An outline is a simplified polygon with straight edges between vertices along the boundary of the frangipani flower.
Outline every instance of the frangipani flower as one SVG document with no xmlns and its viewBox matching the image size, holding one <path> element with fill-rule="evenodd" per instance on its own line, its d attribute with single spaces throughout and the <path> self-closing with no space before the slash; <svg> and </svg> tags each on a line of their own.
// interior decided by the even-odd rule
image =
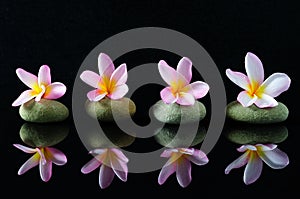
<svg viewBox="0 0 300 199">
<path fill-rule="evenodd" d="M 207 164 L 209 160 L 208 159 L 205 153 L 200 150 L 199 150 L 192 148 L 178 148 L 176 149 L 166 149 L 161 155 L 161 157 L 169 158 L 169 159 L 163 167 L 160 172 L 158 179 L 158 183 L 161 185 L 165 183 L 169 176 L 175 172 L 176 172 L 176 174 L 177 180 L 181 187 L 187 187 L 190 183 L 192 179 L 191 174 L 191 165 L 190 161 L 197 165 L 203 165 Z"/>
<path fill-rule="evenodd" d="M 120 180 L 126 182 L 127 180 L 128 169 L 127 164 L 129 160 L 128 159 L 122 152 L 121 150 L 114 148 L 105 148 L 101 149 L 95 149 L 91 151 L 90 152 L 90 153 L 95 155 L 95 157 L 82 167 L 81 172 L 85 174 L 87 174 L 93 171 L 99 167 L 100 166 L 99 180 L 99 184 L 102 189 L 107 188 L 111 183 L 112 182 L 115 175 L 116 174 Z"/>
<path fill-rule="evenodd" d="M 281 169 L 285 167 L 289 164 L 289 159 L 286 153 L 283 152 L 277 148 L 277 145 L 273 144 L 257 144 L 255 145 L 244 145 L 237 149 L 239 152 L 243 152 L 245 153 L 229 165 L 227 167 L 225 170 L 225 174 L 228 174 L 232 169 L 239 168 L 246 165 L 243 178 L 245 184 L 249 184 L 254 183 L 260 176 L 262 171 L 263 165 L 263 161 L 269 166 L 274 169 Z"/>
<path fill-rule="evenodd" d="M 240 102 L 244 107 L 248 107 L 254 104 L 259 108 L 274 107 L 278 105 L 278 102 L 273 98 L 278 96 L 289 88 L 291 81 L 287 75 L 283 73 L 275 73 L 270 76 L 264 81 L 264 69 L 262 64 L 260 60 L 257 56 L 252 53 L 248 52 L 245 58 L 245 65 L 247 76 L 242 73 L 233 71 L 229 69 L 226 70 L 226 74 L 229 79 L 237 85 L 244 89 L 244 91 L 240 92 L 237 98 L 238 102 Z"/>
<path fill-rule="evenodd" d="M 113 63 L 109 56 L 101 52 L 98 58 L 98 63 L 99 75 L 92 71 L 87 70 L 82 72 L 80 78 L 87 84 L 97 89 L 91 91 L 87 93 L 87 96 L 90 101 L 98 101 L 106 96 L 111 99 L 116 100 L 122 98 L 128 91 L 128 86 L 125 84 L 127 80 L 127 69 L 126 64 L 121 64 L 116 70 Z"/>
<path fill-rule="evenodd" d="M 203 97 L 207 94 L 209 90 L 209 86 L 205 82 L 199 81 L 190 84 L 192 77 L 192 63 L 190 59 L 183 57 L 179 62 L 177 66 L 177 70 L 171 67 L 162 59 L 158 64 L 159 73 L 163 79 L 169 86 L 163 89 L 160 93 L 162 100 L 167 104 L 177 103 L 181 105 L 192 105 L 195 103 L 195 99 L 198 99 Z"/>
<path fill-rule="evenodd" d="M 34 154 L 31 158 L 26 161 L 20 168 L 18 172 L 19 176 L 23 174 L 32 168 L 38 165 L 39 165 L 39 168 L 41 179 L 46 182 L 49 181 L 52 175 L 52 163 L 56 164 L 57 165 L 62 165 L 66 164 L 67 160 L 66 155 L 65 157 L 64 153 L 57 149 L 50 147 L 38 147 L 34 149 L 18 144 L 14 144 L 15 147 L 27 153 L 31 153 Z"/>
<path fill-rule="evenodd" d="M 17 69 L 16 72 L 17 75 L 22 82 L 30 88 L 30 90 L 26 90 L 13 102 L 12 106 L 18 106 L 23 104 L 29 101 L 35 97 L 35 101 L 40 101 L 41 98 L 50 99 L 55 99 L 59 98 L 65 94 L 66 90 L 66 86 L 62 83 L 58 82 L 51 83 L 51 79 L 50 68 L 46 65 L 42 65 L 39 70 L 38 75 L 38 77 L 20 68 Z"/>
</svg>

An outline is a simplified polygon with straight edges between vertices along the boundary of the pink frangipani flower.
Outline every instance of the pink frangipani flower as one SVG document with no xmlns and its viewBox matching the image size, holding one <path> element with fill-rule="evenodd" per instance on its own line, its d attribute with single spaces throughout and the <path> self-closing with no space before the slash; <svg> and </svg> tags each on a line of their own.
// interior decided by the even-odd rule
<svg viewBox="0 0 300 199">
<path fill-rule="evenodd" d="M 98 63 L 99 75 L 92 71 L 87 70 L 82 72 L 80 78 L 87 84 L 97 89 L 91 91 L 87 93 L 87 96 L 90 101 L 98 101 L 106 96 L 113 100 L 121 99 L 128 91 L 128 86 L 125 84 L 127 80 L 128 75 L 127 74 L 127 69 L 126 64 L 121 64 L 116 70 L 112 61 L 109 56 L 101 52 L 98 58 Z"/>
<path fill-rule="evenodd" d="M 159 61 L 158 65 L 159 73 L 163 79 L 169 86 L 163 89 L 160 93 L 161 98 L 166 104 L 170 104 L 175 103 L 182 105 L 187 105 L 187 106 L 195 104 L 195 100 L 203 97 L 207 94 L 209 90 L 209 86 L 205 82 L 199 81 L 194 82 L 190 84 L 192 77 L 192 64 L 191 60 L 184 56 L 179 62 L 177 66 L 177 70 L 171 67 L 163 60 Z"/>
<path fill-rule="evenodd" d="M 273 144 L 257 144 L 255 145 L 243 145 L 237 149 L 240 152 L 244 152 L 244 154 L 227 166 L 225 170 L 225 174 L 228 174 L 232 169 L 239 168 L 246 165 L 243 178 L 244 183 L 248 185 L 255 182 L 260 176 L 262 171 L 263 165 L 263 161 L 269 166 L 274 169 L 281 169 L 285 167 L 289 164 L 289 159 L 286 153 L 283 152 L 277 148 L 277 145 Z"/>
<path fill-rule="evenodd" d="M 13 102 L 12 106 L 19 106 L 29 101 L 35 97 L 35 101 L 40 101 L 41 98 L 50 99 L 55 99 L 59 98 L 65 94 L 66 90 L 66 86 L 62 83 L 58 82 L 51 83 L 51 79 L 50 68 L 46 65 L 42 65 L 39 70 L 38 75 L 38 77 L 20 68 L 16 69 L 16 73 L 19 78 L 24 84 L 30 88 L 31 89 L 25 91 Z"/>
<path fill-rule="evenodd" d="M 126 182 L 127 180 L 128 169 L 127 164 L 129 160 L 128 159 L 122 152 L 122 151 L 116 148 L 98 148 L 100 149 L 95 149 L 89 152 L 89 153 L 95 155 L 93 156 L 95 157 L 82 167 L 81 171 L 83 174 L 87 174 L 93 171 L 99 167 L 100 167 L 99 180 L 99 184 L 102 189 L 107 188 L 112 182 L 115 175 L 116 174 L 120 180 Z"/>
<path fill-rule="evenodd" d="M 169 158 L 169 159 L 165 164 L 161 170 L 158 179 L 158 183 L 161 185 L 165 183 L 165 182 L 169 177 L 171 175 L 176 172 L 176 174 L 177 180 L 181 187 L 187 187 L 190 183 L 192 179 L 191 174 L 191 162 L 199 166 L 207 164 L 209 160 L 208 159 L 205 153 L 200 150 L 199 150 L 192 148 L 179 148 L 175 149 L 166 149 L 161 155 L 161 157 Z"/>
<path fill-rule="evenodd" d="M 18 172 L 19 176 L 23 174 L 32 168 L 38 165 L 39 165 L 39 168 L 41 179 L 46 182 L 49 181 L 52 175 L 52 163 L 53 163 L 57 165 L 63 165 L 67 163 L 67 159 L 63 152 L 55 148 L 49 147 L 43 147 L 31 148 L 18 144 L 14 144 L 15 147 L 27 153 L 31 153 L 34 154 L 31 158 L 26 161 L 20 168 Z"/>
<path fill-rule="evenodd" d="M 262 64 L 260 60 L 257 56 L 252 53 L 248 52 L 245 58 L 245 65 L 247 76 L 244 74 L 239 72 L 235 72 L 229 69 L 226 70 L 226 74 L 229 79 L 233 82 L 240 87 L 244 89 L 244 91 L 240 92 L 236 100 L 241 103 L 243 107 L 248 107 L 254 104 L 259 108 L 274 107 L 278 105 L 278 102 L 273 98 L 278 96 L 289 88 L 291 81 L 287 75 L 283 73 L 275 73 L 270 76 L 264 81 L 264 69 Z"/>
</svg>

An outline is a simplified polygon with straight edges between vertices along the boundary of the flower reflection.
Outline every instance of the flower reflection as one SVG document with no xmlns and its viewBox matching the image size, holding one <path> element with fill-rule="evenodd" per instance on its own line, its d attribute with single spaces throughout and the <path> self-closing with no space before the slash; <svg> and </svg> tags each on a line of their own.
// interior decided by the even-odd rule
<svg viewBox="0 0 300 199">
<path fill-rule="evenodd" d="M 100 149 L 95 149 L 89 152 L 94 155 L 94 156 L 95 157 L 82 167 L 81 172 L 85 174 L 87 174 L 93 171 L 99 167 L 100 167 L 99 180 L 99 184 L 102 189 L 107 188 L 112 182 L 115 175 L 116 174 L 120 180 L 126 182 L 127 180 L 128 169 L 127 164 L 129 160 L 128 159 L 122 152 L 122 151 L 116 148 L 98 148 Z"/>
<path fill-rule="evenodd" d="M 243 178 L 245 184 L 249 184 L 254 183 L 260 176 L 262 171 L 263 165 L 263 161 L 269 166 L 274 169 L 281 169 L 285 167 L 289 164 L 289 159 L 286 153 L 277 148 L 277 145 L 273 144 L 257 144 L 255 145 L 243 145 L 237 149 L 240 152 L 244 152 L 244 154 L 227 166 L 225 170 L 225 174 L 228 174 L 232 169 L 239 168 L 246 165 Z"/>
<path fill-rule="evenodd" d="M 25 152 L 26 153 L 30 153 L 34 154 L 31 158 L 26 161 L 20 168 L 18 172 L 19 176 L 23 174 L 32 168 L 38 165 L 39 165 L 39 168 L 41 179 L 46 182 L 49 181 L 52 175 L 52 163 L 53 163 L 57 165 L 62 165 L 66 164 L 67 160 L 67 159 L 63 152 L 55 148 L 49 147 L 43 147 L 31 148 L 18 144 L 14 144 L 15 147 Z"/>
<path fill-rule="evenodd" d="M 192 179 L 191 174 L 191 162 L 199 166 L 207 164 L 209 160 L 208 159 L 205 153 L 200 150 L 199 150 L 192 148 L 177 148 L 173 149 L 166 149 L 161 155 L 161 157 L 169 158 L 169 159 L 163 167 L 160 172 L 158 179 L 158 183 L 161 185 L 165 183 L 169 176 L 176 172 L 176 174 L 177 180 L 181 187 L 187 187 L 190 183 Z"/>
</svg>

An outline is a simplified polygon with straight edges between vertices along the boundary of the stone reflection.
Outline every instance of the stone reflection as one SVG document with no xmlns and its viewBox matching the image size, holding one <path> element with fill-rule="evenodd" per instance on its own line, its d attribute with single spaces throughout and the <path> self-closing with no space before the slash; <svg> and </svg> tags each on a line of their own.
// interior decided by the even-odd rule
<svg viewBox="0 0 300 199">
<path fill-rule="evenodd" d="M 15 147 L 21 150 L 26 153 L 33 154 L 20 168 L 18 172 L 19 176 L 23 174 L 32 168 L 39 165 L 39 171 L 41 179 L 45 182 L 50 181 L 52 174 L 52 162 L 56 165 L 63 165 L 67 163 L 67 159 L 64 153 L 55 147 L 52 147 L 64 140 L 67 136 L 69 131 L 69 125 L 62 123 L 44 124 L 26 123 L 21 126 L 20 132 L 20 136 L 22 140 L 27 146 L 19 144 L 14 144 Z"/>
</svg>

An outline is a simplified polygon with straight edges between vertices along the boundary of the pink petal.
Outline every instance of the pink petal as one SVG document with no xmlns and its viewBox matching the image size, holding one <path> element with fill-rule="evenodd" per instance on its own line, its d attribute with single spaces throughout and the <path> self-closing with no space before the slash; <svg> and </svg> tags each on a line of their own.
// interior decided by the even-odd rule
<svg viewBox="0 0 300 199">
<path fill-rule="evenodd" d="M 200 166 L 203 165 L 207 164 L 209 160 L 208 159 L 205 153 L 200 150 L 195 149 L 195 150 L 193 154 L 194 155 L 189 155 L 185 156 L 186 158 L 195 164 Z"/>
<path fill-rule="evenodd" d="M 27 86 L 32 89 L 33 89 L 38 86 L 38 78 L 34 75 L 20 68 L 19 67 L 16 71 L 16 73 L 20 80 Z"/>
<path fill-rule="evenodd" d="M 169 158 L 172 154 L 173 152 L 177 153 L 179 151 L 177 149 L 173 150 L 175 149 L 168 149 L 164 150 L 160 156 L 161 157 Z"/>
<path fill-rule="evenodd" d="M 96 89 L 97 90 L 93 90 L 87 93 L 87 96 L 90 101 L 94 101 L 95 102 L 99 101 L 105 97 L 107 93 L 105 92 L 106 93 L 101 93 L 100 90 Z"/>
<path fill-rule="evenodd" d="M 249 79 L 245 74 L 238 72 L 233 71 L 229 69 L 227 69 L 226 72 L 227 77 L 234 83 L 245 90 L 248 90 L 249 89 L 250 81 Z"/>
<path fill-rule="evenodd" d="M 276 144 L 256 144 L 255 147 L 258 148 L 258 151 L 268 151 L 273 150 L 278 147 L 277 146 Z"/>
<path fill-rule="evenodd" d="M 105 148 L 96 148 L 98 149 L 94 149 L 90 151 L 89 150 L 89 154 L 95 154 L 100 155 L 107 152 L 107 149 Z"/>
<path fill-rule="evenodd" d="M 191 93 L 194 97 L 195 99 L 199 99 L 203 97 L 208 93 L 209 89 L 209 85 L 206 83 L 201 81 L 198 81 L 194 82 L 189 85 L 191 88 Z"/>
<path fill-rule="evenodd" d="M 192 75 L 192 63 L 190 59 L 186 57 L 183 57 L 179 62 L 177 66 L 177 72 L 178 72 L 186 79 L 188 83 L 191 81 Z"/>
<path fill-rule="evenodd" d="M 67 159 L 64 153 L 57 149 L 50 147 L 48 147 L 45 149 L 47 154 L 47 158 L 49 158 L 54 164 L 59 165 L 63 165 L 67 163 Z"/>
<path fill-rule="evenodd" d="M 110 78 L 111 83 L 112 82 L 115 82 L 115 86 L 118 86 L 126 83 L 128 75 L 127 73 L 127 69 L 126 64 L 123 64 L 119 66 L 112 74 Z"/>
<path fill-rule="evenodd" d="M 168 65 L 164 60 L 161 60 L 158 64 L 158 66 L 159 72 L 164 81 L 169 85 L 175 90 L 179 89 L 177 88 L 182 88 L 187 85 L 188 85 L 189 82 L 183 77 L 183 75 L 178 72 L 173 68 Z"/>
<path fill-rule="evenodd" d="M 18 175 L 22 175 L 23 174 L 32 168 L 38 165 L 39 163 L 39 159 L 40 157 L 38 153 L 36 153 L 21 166 L 18 172 Z"/>
<path fill-rule="evenodd" d="M 121 162 L 118 158 L 114 157 L 111 157 L 111 165 L 110 165 L 113 170 L 115 173 L 119 178 L 120 179 L 125 182 L 127 181 L 128 168 L 126 163 L 122 161 Z"/>
<path fill-rule="evenodd" d="M 247 107 L 251 106 L 255 101 L 256 103 L 257 97 L 256 95 L 250 96 L 247 91 L 243 91 L 241 92 L 240 92 L 237 98 L 237 101 L 241 103 L 243 107 Z"/>
<path fill-rule="evenodd" d="M 289 164 L 289 159 L 286 153 L 277 148 L 273 149 L 275 150 L 263 151 L 258 151 L 258 154 L 261 159 L 269 166 L 274 169 L 281 169 L 285 167 Z"/>
<path fill-rule="evenodd" d="M 31 148 L 18 144 L 14 144 L 12 145 L 19 149 L 25 152 L 26 153 L 35 153 L 38 151 L 35 149 Z"/>
<path fill-rule="evenodd" d="M 127 85 L 125 84 L 117 86 L 116 86 L 113 91 L 113 92 L 108 95 L 107 96 L 112 99 L 115 100 L 120 99 L 126 95 L 128 91 L 129 90 Z"/>
<path fill-rule="evenodd" d="M 175 103 L 177 101 L 178 97 L 175 97 L 173 93 L 172 92 L 171 87 L 167 87 L 163 89 L 160 93 L 161 99 L 165 102 L 163 103 L 170 104 Z"/>
<path fill-rule="evenodd" d="M 35 91 L 29 90 L 25 90 L 27 91 L 22 92 L 20 96 L 12 103 L 12 106 L 19 106 L 29 101 L 35 97 L 37 95 L 33 92 Z"/>
<path fill-rule="evenodd" d="M 101 162 L 96 158 L 94 158 L 92 159 L 82 167 L 81 171 L 83 174 L 87 174 L 93 171 L 98 168 L 101 164 Z"/>
<path fill-rule="evenodd" d="M 53 83 L 47 86 L 46 89 L 45 93 L 43 97 L 46 99 L 57 99 L 64 95 L 66 91 L 66 86 L 63 84 L 58 82 L 54 82 L 56 83 Z"/>
<path fill-rule="evenodd" d="M 114 148 L 109 149 L 113 152 L 118 159 L 126 163 L 130 160 L 124 155 L 124 154 L 121 150 Z"/>
<path fill-rule="evenodd" d="M 248 150 L 252 151 L 256 151 L 257 150 L 256 146 L 250 145 L 243 145 L 237 149 L 237 151 L 242 152 L 244 152 Z"/>
<path fill-rule="evenodd" d="M 84 70 L 80 76 L 81 80 L 85 82 L 87 84 L 95 88 L 98 88 L 99 82 L 101 77 L 96 73 L 92 71 L 86 70 L 85 72 Z"/>
<path fill-rule="evenodd" d="M 260 176 L 262 171 L 263 163 L 261 159 L 259 157 L 256 152 L 251 152 L 249 160 L 247 165 L 246 166 L 244 173 L 243 179 L 245 184 L 247 185 L 255 182 Z"/>
<path fill-rule="evenodd" d="M 259 84 L 257 85 L 261 85 L 263 83 L 264 79 L 264 69 L 262 64 L 260 60 L 257 56 L 252 53 L 248 52 L 245 57 L 245 66 L 247 75 L 252 85 Z"/>
<path fill-rule="evenodd" d="M 51 79 L 50 68 L 46 65 L 42 65 L 39 70 L 38 75 L 38 84 L 41 85 L 47 86 L 47 85 L 51 84 Z"/>
<path fill-rule="evenodd" d="M 99 178 L 99 184 L 102 189 L 107 188 L 111 183 L 113 179 L 115 174 L 114 174 L 113 170 L 109 167 L 103 164 L 100 169 Z"/>
<path fill-rule="evenodd" d="M 176 170 L 176 162 L 172 164 L 165 164 L 161 170 L 158 178 L 158 182 L 160 185 L 164 184 L 166 180 L 167 180 L 169 176 L 173 174 Z"/>
<path fill-rule="evenodd" d="M 266 94 L 261 94 L 259 98 L 257 98 L 257 100 L 255 102 L 256 105 L 260 108 L 274 107 L 278 105 L 278 102 L 272 97 Z"/>
<path fill-rule="evenodd" d="M 45 182 L 49 181 L 52 175 L 52 162 L 50 161 L 46 161 L 44 164 L 42 161 L 42 157 L 40 160 L 39 166 L 41 179 Z"/>
<path fill-rule="evenodd" d="M 180 92 L 179 95 L 178 100 L 176 102 L 181 105 L 185 105 L 187 106 L 194 105 L 195 101 L 195 99 L 193 95 L 188 93 Z"/>
<path fill-rule="evenodd" d="M 249 151 L 246 152 L 238 158 L 232 162 L 232 163 L 227 166 L 225 170 L 225 174 L 229 174 L 229 172 L 233 169 L 239 168 L 245 165 L 248 161 Z"/>
<path fill-rule="evenodd" d="M 282 73 L 275 73 L 273 74 L 265 80 L 261 86 L 262 90 L 263 88 L 263 93 L 264 93 L 273 97 L 277 97 L 279 95 L 283 92 L 287 90 L 290 86 L 291 80 L 286 74 Z"/>
<path fill-rule="evenodd" d="M 190 161 L 184 158 L 183 158 L 179 161 L 181 162 L 177 161 L 177 166 L 176 175 L 178 183 L 183 187 L 187 187 L 190 183 L 192 179 L 191 176 L 191 165 Z"/>
<path fill-rule="evenodd" d="M 98 67 L 100 76 L 104 75 L 105 76 L 109 77 L 110 78 L 112 74 L 115 69 L 114 65 L 112 61 L 109 56 L 104 53 L 100 53 L 98 59 Z"/>
</svg>

